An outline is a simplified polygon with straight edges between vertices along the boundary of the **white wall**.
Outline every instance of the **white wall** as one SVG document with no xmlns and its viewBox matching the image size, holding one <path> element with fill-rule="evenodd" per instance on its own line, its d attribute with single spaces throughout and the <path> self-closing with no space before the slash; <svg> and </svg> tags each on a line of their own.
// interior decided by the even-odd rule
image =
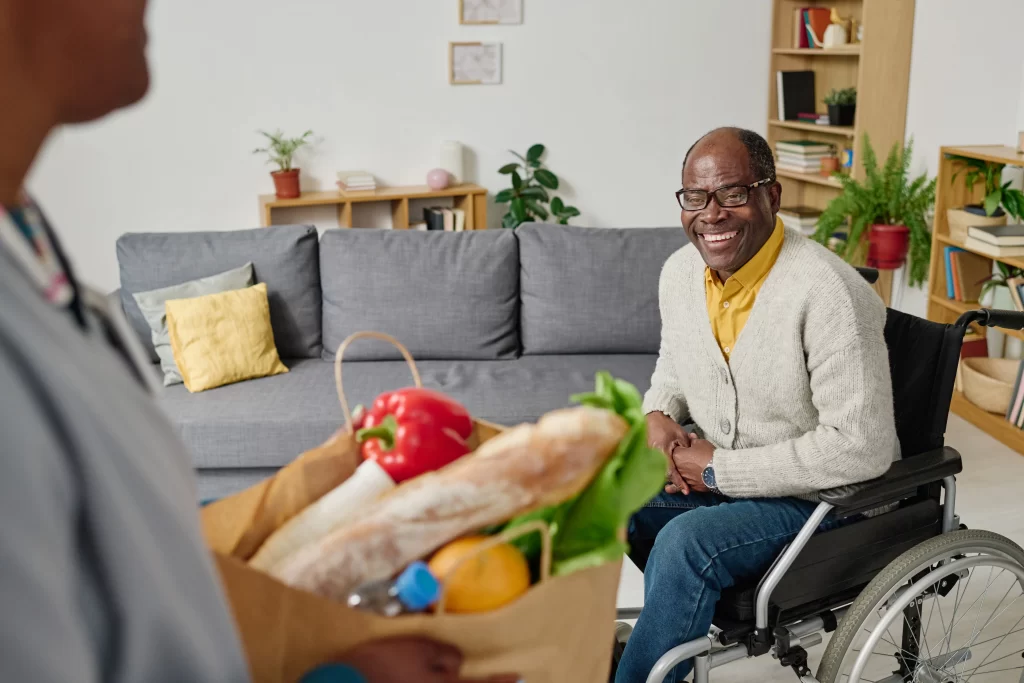
<svg viewBox="0 0 1024 683">
<path fill-rule="evenodd" d="M 51 142 L 29 185 L 48 211 L 84 278 L 104 288 L 117 286 L 114 240 L 123 232 L 246 228 L 258 224 L 256 194 L 272 191 L 267 165 L 249 153 L 258 141 L 255 129 L 281 127 L 294 134 L 311 127 L 325 140 L 300 160 L 306 181 L 332 186 L 337 169 L 367 169 L 387 184 L 419 184 L 438 162 L 439 145 L 445 139 L 462 140 L 474 154 L 475 180 L 495 191 L 503 185 L 495 170 L 507 161 L 507 151 L 542 141 L 550 147 L 548 162 L 574 192 L 567 197 L 585 213 L 576 224 L 602 226 L 677 225 L 679 213 L 672 193 L 678 188 L 681 160 L 688 146 L 704 131 L 726 123 L 764 130 L 767 104 L 770 3 L 763 0 L 654 0 L 627 6 L 620 0 L 525 0 L 525 24 L 505 27 L 462 27 L 457 24 L 457 0 L 412 0 L 365 2 L 361 0 L 237 0 L 152 2 L 149 20 L 154 88 L 143 105 L 99 124 L 63 132 Z M 447 82 L 447 41 L 496 40 L 504 42 L 504 85 L 451 87 Z M 330 210 L 289 217 L 330 225 Z"/>
<path fill-rule="evenodd" d="M 257 128 L 314 129 L 324 140 L 301 159 L 306 187 L 331 186 L 337 169 L 368 169 L 388 184 L 421 184 L 427 170 L 437 165 L 440 141 L 456 138 L 470 147 L 469 169 L 493 192 L 503 187 L 495 169 L 506 161 L 506 150 L 544 141 L 550 148 L 548 161 L 570 189 L 566 196 L 585 212 L 576 224 L 601 226 L 676 225 L 679 217 L 672 197 L 685 148 L 701 133 L 717 125 L 737 124 L 765 132 L 770 6 L 768 0 L 651 0 L 626 10 L 620 0 L 525 0 L 525 24 L 506 27 L 462 27 L 457 24 L 457 0 L 401 0 L 368 3 L 355 0 L 256 0 L 225 2 L 177 0 L 152 3 L 149 21 L 154 87 L 144 104 L 98 124 L 64 131 L 51 141 L 29 184 L 62 235 L 83 277 L 101 287 L 117 286 L 114 240 L 123 232 L 246 228 L 257 224 L 256 195 L 272 191 L 267 166 L 251 154 Z M 986 0 L 986 12 L 960 0 L 917 0 L 906 130 L 916 140 L 916 170 L 936 171 L 940 144 L 1012 143 L 1024 125 L 1024 70 L 1016 32 L 1024 22 L 1024 1 Z M 504 85 L 451 87 L 446 80 L 448 40 L 497 40 L 505 43 Z M 289 214 L 286 219 L 330 225 L 335 218 L 329 209 Z M 923 315 L 924 290 L 905 290 L 901 308 Z M 731 71 L 741 74 L 739 84 L 709 75 Z M 362 224 L 376 224 L 377 216 L 356 214 Z M 491 224 L 500 218 L 492 205 Z"/>
<path fill-rule="evenodd" d="M 962 0 L 917 0 L 916 7 L 907 116 L 907 139 L 913 137 L 915 145 L 915 173 L 927 170 L 931 176 L 938 171 L 939 147 L 946 145 L 996 144 L 1015 145 L 1018 130 L 1024 130 L 1024 65 L 1018 28 L 1024 24 L 1024 3 L 1020 0 L 985 0 L 984 11 L 979 11 L 977 3 L 967 3 Z M 900 308 L 917 315 L 925 315 L 927 288 L 903 290 Z"/>
</svg>

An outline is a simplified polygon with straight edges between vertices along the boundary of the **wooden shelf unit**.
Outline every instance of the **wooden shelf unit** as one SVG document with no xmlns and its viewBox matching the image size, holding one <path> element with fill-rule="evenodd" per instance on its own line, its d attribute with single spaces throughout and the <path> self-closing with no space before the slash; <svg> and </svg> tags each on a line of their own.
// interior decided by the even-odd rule
<svg viewBox="0 0 1024 683">
<path fill-rule="evenodd" d="M 817 134 L 838 136 L 845 138 L 853 138 L 855 133 L 854 127 L 850 126 L 840 126 L 824 125 L 794 121 L 784 121 L 776 119 L 772 119 L 768 121 L 770 126 L 815 133 Z"/>
<path fill-rule="evenodd" d="M 344 192 L 340 190 L 302 193 L 300 197 L 292 199 L 279 199 L 274 195 L 260 195 L 259 200 L 261 225 L 265 227 L 273 225 L 273 209 L 332 205 L 337 206 L 339 227 L 352 228 L 352 208 L 355 203 L 387 202 L 391 204 L 392 225 L 393 229 L 408 229 L 410 224 L 409 209 L 409 200 L 441 198 L 453 198 L 454 208 L 464 210 L 466 215 L 465 230 L 481 230 L 487 227 L 486 189 L 478 185 L 466 183 L 435 191 L 425 186 L 383 187 L 371 192 Z"/>
<path fill-rule="evenodd" d="M 828 187 L 837 188 L 841 187 L 840 181 L 835 178 L 812 173 L 804 173 L 778 168 L 776 168 L 776 175 L 780 178 L 785 178 Z"/>
<path fill-rule="evenodd" d="M 773 22 L 769 76 L 769 117 L 766 138 L 773 149 L 776 142 L 790 139 L 811 140 L 854 149 L 853 178 L 863 180 L 864 172 L 860 162 L 860 145 L 865 133 L 869 135 L 876 153 L 883 158 L 893 144 L 904 140 L 915 0 L 773 0 Z M 778 119 L 776 71 L 814 70 L 818 114 L 827 112 L 823 100 L 829 90 L 855 86 L 858 94 L 855 124 L 851 127 L 827 126 Z M 841 17 L 852 17 L 864 26 L 864 42 L 830 50 L 793 48 L 794 11 L 807 6 L 837 8 Z M 822 209 L 838 195 L 839 182 L 820 182 L 820 176 L 779 171 L 783 189 L 782 206 L 804 205 Z M 892 271 L 882 271 L 875 288 L 888 304 L 891 296 Z"/>
<path fill-rule="evenodd" d="M 947 297 L 945 265 L 943 247 L 955 246 L 1014 267 L 1024 268 L 1024 258 L 996 258 L 974 251 L 950 236 L 946 209 L 957 208 L 979 201 L 983 195 L 983 183 L 978 182 L 972 194 L 968 192 L 962 174 L 954 184 L 952 176 L 955 170 L 955 162 L 946 156 L 951 154 L 1010 165 L 1024 166 L 1024 156 L 1011 147 L 995 145 L 943 147 L 939 149 L 939 165 L 929 273 L 927 319 L 943 323 L 952 323 L 964 312 L 982 307 L 978 302 L 960 302 L 951 300 Z M 953 412 L 1020 453 L 1024 455 L 1024 431 L 1018 429 L 1005 420 L 1003 415 L 989 413 L 971 403 L 957 391 L 951 406 Z M 1000 330 L 1010 336 L 1024 340 L 1024 331 Z M 978 331 L 983 335 L 984 328 Z"/>
</svg>

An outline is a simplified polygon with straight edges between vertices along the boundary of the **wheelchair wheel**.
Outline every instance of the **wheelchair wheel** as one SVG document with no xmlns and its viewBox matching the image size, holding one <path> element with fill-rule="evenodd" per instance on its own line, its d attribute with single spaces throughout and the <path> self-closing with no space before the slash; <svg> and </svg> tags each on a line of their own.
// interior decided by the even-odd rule
<svg viewBox="0 0 1024 683">
<path fill-rule="evenodd" d="M 930 539 L 901 555 L 880 572 L 851 605 L 825 651 L 816 678 L 821 683 L 940 683 L 1024 681 L 1024 572 L 1024 550 L 1010 540 L 993 533 L 977 530 L 961 530 Z"/>
</svg>

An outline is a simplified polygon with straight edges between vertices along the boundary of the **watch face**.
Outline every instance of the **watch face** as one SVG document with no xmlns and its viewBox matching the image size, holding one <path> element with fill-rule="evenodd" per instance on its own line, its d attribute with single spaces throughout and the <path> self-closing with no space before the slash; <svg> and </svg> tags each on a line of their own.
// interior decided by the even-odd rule
<svg viewBox="0 0 1024 683">
<path fill-rule="evenodd" d="M 706 486 L 711 489 L 716 489 L 716 483 L 714 471 L 713 466 L 708 465 L 702 472 L 702 478 L 705 485 Z"/>
</svg>

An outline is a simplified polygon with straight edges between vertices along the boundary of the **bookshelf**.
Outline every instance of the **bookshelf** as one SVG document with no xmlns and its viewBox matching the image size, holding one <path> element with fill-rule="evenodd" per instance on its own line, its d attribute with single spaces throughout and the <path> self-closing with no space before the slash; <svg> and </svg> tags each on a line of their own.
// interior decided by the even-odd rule
<svg viewBox="0 0 1024 683">
<path fill-rule="evenodd" d="M 943 251 L 944 246 L 954 246 L 970 251 L 962 242 L 951 237 L 946 212 L 949 208 L 959 208 L 969 203 L 977 202 L 983 195 L 982 183 L 977 184 L 972 194 L 968 192 L 962 176 L 953 183 L 954 162 L 946 156 L 951 154 L 1010 165 L 1024 166 L 1024 156 L 1011 147 L 995 145 L 943 147 L 939 149 L 939 166 L 929 274 L 927 315 L 928 319 L 943 323 L 952 323 L 964 312 L 980 307 L 979 303 L 951 301 L 946 294 L 946 276 Z M 1024 454 L 1024 431 L 1018 429 L 1005 420 L 1003 415 L 987 412 L 969 402 L 957 391 L 950 407 L 953 412 L 1019 453 Z M 999 261 L 1014 267 L 1024 268 L 1024 258 L 996 258 L 981 254 L 990 260 Z M 1006 334 L 1024 340 L 1024 331 L 1000 330 Z M 984 336 L 983 329 L 976 332 Z"/>
<path fill-rule="evenodd" d="M 772 44 L 769 74 L 769 117 L 766 137 L 772 148 L 780 140 L 812 140 L 854 150 L 853 178 L 863 178 L 863 170 L 859 163 L 860 143 L 864 134 L 868 134 L 877 153 L 883 157 L 893 143 L 904 140 L 915 0 L 773 0 Z M 856 116 L 854 126 L 828 126 L 778 119 L 776 71 L 811 70 L 815 72 L 815 91 L 818 113 L 826 113 L 823 97 L 832 89 L 856 86 L 858 93 Z M 837 9 L 841 17 L 852 17 L 864 26 L 863 42 L 833 49 L 793 48 L 795 10 L 810 6 Z M 810 174 L 779 171 L 784 206 L 805 205 L 822 209 L 836 197 L 841 186 L 837 181 Z M 888 305 L 891 297 L 892 274 L 882 270 L 875 288 Z"/>
<path fill-rule="evenodd" d="M 410 200 L 451 197 L 455 208 L 466 210 L 466 230 L 484 230 L 487 226 L 486 189 L 478 185 L 466 183 L 449 187 L 442 190 L 432 190 L 426 186 L 382 187 L 374 191 L 360 192 L 345 192 L 338 190 L 315 192 L 303 192 L 300 197 L 292 199 L 279 199 L 274 195 L 261 195 L 258 202 L 262 227 L 273 226 L 273 210 L 284 208 L 319 206 L 337 206 L 339 227 L 352 228 L 352 210 L 355 203 L 387 203 L 391 205 L 392 224 L 395 229 L 408 229 L 410 224 L 409 207 Z"/>
</svg>

